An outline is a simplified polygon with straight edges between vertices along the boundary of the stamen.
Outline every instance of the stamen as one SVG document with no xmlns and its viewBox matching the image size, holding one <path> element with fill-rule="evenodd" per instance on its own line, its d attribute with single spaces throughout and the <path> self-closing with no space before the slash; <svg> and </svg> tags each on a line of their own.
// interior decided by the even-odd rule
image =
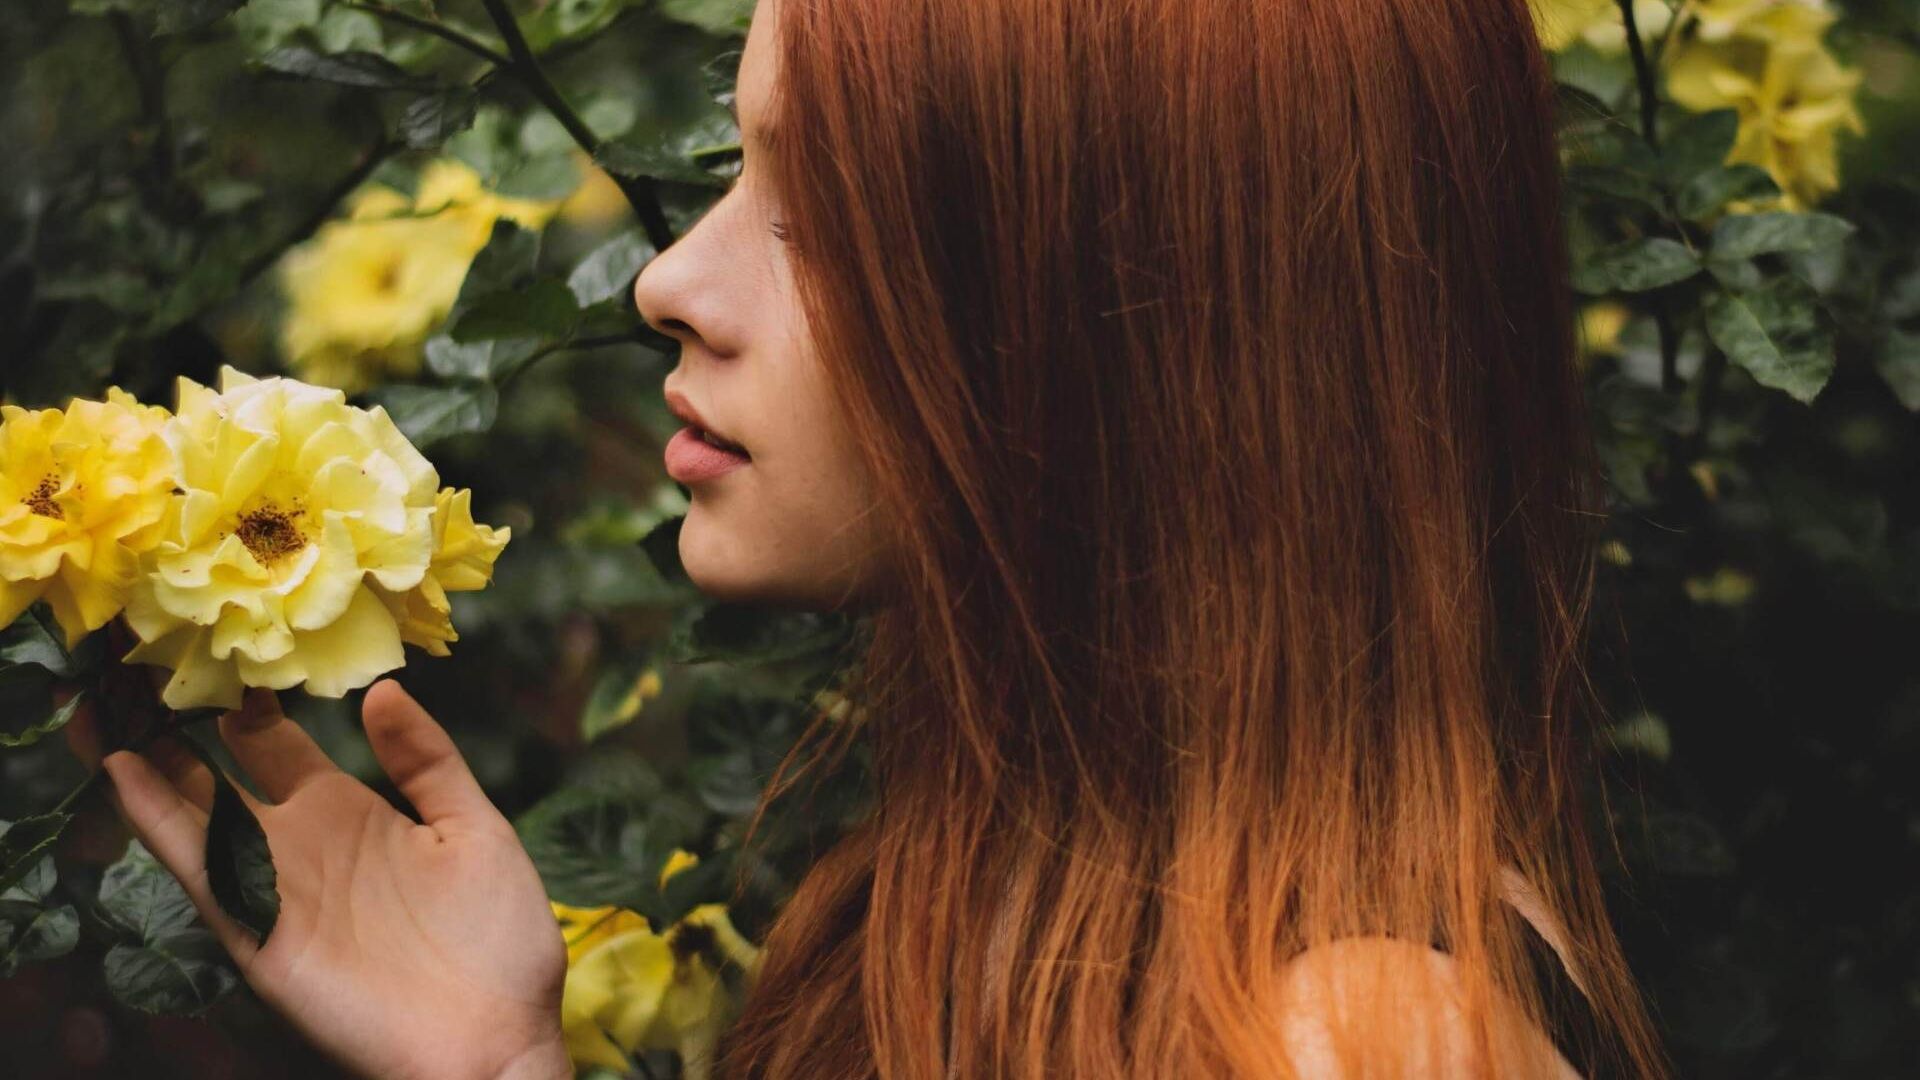
<svg viewBox="0 0 1920 1080">
<path fill-rule="evenodd" d="M 57 520 L 64 520 L 64 511 L 53 499 L 60 485 L 58 475 L 48 473 L 26 497 L 20 500 L 33 514 Z"/>
<path fill-rule="evenodd" d="M 288 512 L 270 504 L 244 516 L 235 533 L 260 563 L 269 566 L 302 550 L 306 545 L 306 538 L 296 523 L 301 514 L 298 509 Z"/>
</svg>

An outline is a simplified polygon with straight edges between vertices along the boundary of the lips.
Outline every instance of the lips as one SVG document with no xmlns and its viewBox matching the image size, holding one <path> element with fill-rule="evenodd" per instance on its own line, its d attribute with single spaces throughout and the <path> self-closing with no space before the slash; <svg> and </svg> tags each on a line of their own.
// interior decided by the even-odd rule
<svg viewBox="0 0 1920 1080">
<path fill-rule="evenodd" d="M 686 423 L 693 431 L 693 435 L 709 446 L 750 458 L 750 453 L 743 445 L 723 432 L 719 431 L 702 416 L 685 396 L 676 390 L 667 390 L 664 395 L 667 406 L 672 415 Z"/>
</svg>

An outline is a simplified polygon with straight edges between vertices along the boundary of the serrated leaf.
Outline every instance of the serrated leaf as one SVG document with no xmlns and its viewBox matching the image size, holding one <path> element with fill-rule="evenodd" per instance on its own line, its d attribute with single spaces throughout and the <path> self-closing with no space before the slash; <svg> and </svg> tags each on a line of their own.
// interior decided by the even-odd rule
<svg viewBox="0 0 1920 1080">
<path fill-rule="evenodd" d="M 580 717 L 580 730 L 583 741 L 592 743 L 608 733 L 630 723 L 640 715 L 647 701 L 661 692 L 661 676 L 647 658 L 631 658 L 605 668 L 597 680 Z"/>
<path fill-rule="evenodd" d="M 456 316 L 471 307 L 479 298 L 507 290 L 531 275 L 537 262 L 540 246 L 540 234 L 523 228 L 503 216 L 495 221 L 487 243 L 472 261 L 463 280 L 453 311 Z"/>
<path fill-rule="evenodd" d="M 462 344 L 500 338 L 564 339 L 571 334 L 579 313 L 573 294 L 566 283 L 557 278 L 542 278 L 527 285 L 473 299 L 462 316 L 450 326 L 449 337 Z"/>
<path fill-rule="evenodd" d="M 0 894 L 4 894 L 35 871 L 40 860 L 50 856 L 52 847 L 72 818 L 72 814 L 61 812 L 36 815 L 13 821 L 0 836 Z"/>
<path fill-rule="evenodd" d="M 471 127 L 475 117 L 478 103 L 477 94 L 469 88 L 459 87 L 437 91 L 418 98 L 409 104 L 398 119 L 397 128 L 402 139 L 408 147 L 416 149 L 431 149 L 439 147 L 449 138 Z"/>
<path fill-rule="evenodd" d="M 1707 295 L 1704 308 L 1707 328 L 1716 346 L 1763 385 L 1786 392 L 1803 403 L 1812 403 L 1834 371 L 1835 359 L 1831 333 L 1819 323 L 1814 299 L 1805 285 L 1790 277 L 1779 277 L 1760 290 L 1741 294 L 1716 289 Z"/>
<path fill-rule="evenodd" d="M 1665 132 L 1659 157 L 1658 173 L 1671 186 L 1683 185 L 1704 172 L 1720 167 L 1731 152 L 1738 134 L 1740 119 L 1738 109 L 1725 108 L 1688 115 Z"/>
<path fill-rule="evenodd" d="M 649 531 L 640 542 L 642 549 L 663 580 L 670 583 L 686 583 L 690 581 L 678 555 L 678 543 L 680 531 L 686 516 L 682 514 L 664 521 Z"/>
<path fill-rule="evenodd" d="M 659 0 L 657 7 L 660 14 L 675 21 L 698 27 L 710 33 L 721 35 L 745 35 L 748 30 L 755 0 Z"/>
<path fill-rule="evenodd" d="M 567 151 L 525 158 L 504 171 L 491 186 L 498 195 L 508 198 L 539 200 L 563 199 L 579 187 L 582 177 L 570 146 Z"/>
<path fill-rule="evenodd" d="M 212 931 L 198 920 L 197 912 L 183 887 L 136 838 L 130 841 L 126 853 L 104 872 L 99 893 L 100 909 L 128 939 L 110 948 L 104 964 L 107 985 L 115 998 L 127 1006 L 151 1013 L 196 1015 L 239 985 L 242 978 Z"/>
<path fill-rule="evenodd" d="M 514 825 L 539 874 L 550 898 L 578 906 L 619 905 L 657 919 L 664 914 L 655 881 L 663 859 L 673 848 L 689 846 L 698 832 L 705 814 L 683 798 L 656 790 L 627 792 L 608 786 L 563 788 L 530 808 Z"/>
<path fill-rule="evenodd" d="M 1763 253 L 1808 252 L 1843 241 L 1857 229 L 1850 222 L 1832 215 L 1821 213 L 1768 212 L 1757 214 L 1724 216 L 1715 225 L 1712 245 L 1714 253 L 1729 258 L 1749 258 Z"/>
<path fill-rule="evenodd" d="M 0 900 L 0 979 L 15 975 L 23 964 L 57 958 L 70 952 L 78 942 L 79 919 L 76 910 L 70 905 L 49 906 L 10 900 Z"/>
<path fill-rule="evenodd" d="M 425 447 L 448 437 L 490 430 L 497 417 L 499 392 L 489 383 L 463 380 L 435 386 L 396 384 L 379 387 L 368 395 L 386 410 L 400 430 L 418 447 Z"/>
<path fill-rule="evenodd" d="M 1920 412 L 1920 334 L 1912 334 L 1890 328 L 1886 336 L 1875 351 L 1874 366 L 1903 406 L 1911 411 Z"/>
<path fill-rule="evenodd" d="M 1781 190 L 1768 172 L 1752 164 L 1740 163 L 1717 167 L 1698 174 L 1681 186 L 1676 195 L 1676 208 L 1683 217 L 1696 222 L 1704 220 L 1719 212 L 1730 202 L 1779 196 Z"/>
<path fill-rule="evenodd" d="M 766 663 L 811 655 L 839 647 L 851 626 L 843 614 L 789 610 L 764 604 L 721 602 L 711 604 L 690 623 L 670 633 L 666 646 L 669 656 L 678 663 L 728 662 L 737 663 Z"/>
<path fill-rule="evenodd" d="M 365 51 L 326 53 L 304 46 L 283 46 L 268 52 L 259 59 L 259 65 L 269 71 L 286 76 L 360 88 L 387 90 L 433 90 L 436 85 L 430 80 L 410 73 L 379 54 Z"/>
<path fill-rule="evenodd" d="M 1642 237 L 1611 245 L 1593 252 L 1576 264 L 1573 270 L 1573 286 L 1581 292 L 1595 296 L 1612 292 L 1640 292 L 1676 283 L 1700 272 L 1703 264 L 1693 251 L 1677 241 L 1661 237 Z"/>
<path fill-rule="evenodd" d="M 728 186 L 729 181 L 700 167 L 687 157 L 659 143 L 622 139 L 604 143 L 595 156 L 596 163 L 609 172 L 620 176 L 648 178 L 722 190 Z"/>
<path fill-rule="evenodd" d="M 78 668 L 64 645 L 64 636 L 44 604 L 34 604 L 0 632 L 0 662 L 38 665 L 59 678 L 70 678 L 77 674 Z"/>
<path fill-rule="evenodd" d="M 542 341 L 535 337 L 503 337 L 474 342 L 456 342 L 449 334 L 441 333 L 428 340 L 425 347 L 425 358 L 428 369 L 443 378 L 492 381 L 530 357 L 542 347 Z"/>
<path fill-rule="evenodd" d="M 613 237 L 596 248 L 578 263 L 567 278 L 567 283 L 580 307 L 585 308 L 601 302 L 623 296 L 631 291 L 635 280 L 642 269 L 656 254 L 654 247 L 639 230 L 629 230 Z"/>
<path fill-rule="evenodd" d="M 46 735 L 62 728 L 70 721 L 85 696 L 85 691 L 75 693 L 65 704 L 54 709 L 45 718 L 17 733 L 0 732 L 0 747 L 19 748 L 33 745 Z"/>
<path fill-rule="evenodd" d="M 206 833 L 205 863 L 210 890 L 224 913 L 251 932 L 263 946 L 278 917 L 281 902 L 276 886 L 277 878 L 268 843 L 259 822 L 222 769 L 201 744 L 189 739 L 185 741 L 214 778 L 214 796 Z"/>
</svg>

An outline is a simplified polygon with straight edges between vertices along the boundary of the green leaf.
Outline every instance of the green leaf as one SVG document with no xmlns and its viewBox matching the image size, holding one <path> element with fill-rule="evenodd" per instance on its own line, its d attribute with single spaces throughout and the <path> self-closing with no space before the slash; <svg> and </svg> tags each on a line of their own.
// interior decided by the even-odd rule
<svg viewBox="0 0 1920 1080">
<path fill-rule="evenodd" d="M 1920 334 L 1912 334 L 1891 327 L 1875 351 L 1874 366 L 1903 406 L 1911 411 L 1920 412 Z"/>
<path fill-rule="evenodd" d="M 416 149 L 431 149 L 439 147 L 450 137 L 469 128 L 474 121 L 478 103 L 477 94 L 469 88 L 459 87 L 437 91 L 420 97 L 411 102 L 402 113 L 397 124 L 399 134 L 408 147 Z"/>
<path fill-rule="evenodd" d="M 585 308 L 606 300 L 622 297 L 631 291 L 635 280 L 641 270 L 656 254 L 655 249 L 639 230 L 629 230 L 613 237 L 595 249 L 579 262 L 567 278 L 567 283 L 580 307 Z"/>
<path fill-rule="evenodd" d="M 467 343 L 457 342 L 448 333 L 440 333 L 429 339 L 425 347 L 425 358 L 428 369 L 443 378 L 491 381 L 528 359 L 544 345 L 538 337 L 502 337 Z"/>
<path fill-rule="evenodd" d="M 104 971 L 109 990 L 121 1003 L 148 1013 L 197 1015 L 240 985 L 241 977 L 213 932 L 200 921 L 190 898 L 177 880 L 134 838 L 123 857 L 105 871 L 99 893 L 100 909 L 128 940 L 114 945 L 105 956 Z"/>
<path fill-rule="evenodd" d="M 748 32 L 755 0 L 658 0 L 657 11 L 668 19 L 694 26 L 716 35 L 744 35 Z"/>
<path fill-rule="evenodd" d="M 223 770 L 202 745 L 190 738 L 183 740 L 207 768 L 214 778 L 214 796 L 206 834 L 205 862 L 210 890 L 224 913 L 252 932 L 263 946 L 277 920 L 281 902 L 276 886 L 277 877 L 266 838 L 258 821 Z"/>
<path fill-rule="evenodd" d="M 1738 293 L 1715 289 L 1705 299 L 1706 327 L 1715 344 L 1760 384 L 1784 391 L 1803 403 L 1811 403 L 1829 379 L 1836 365 L 1831 331 L 1820 323 L 1812 289 L 1794 277 L 1782 275 L 1771 280 L 1760 290 Z"/>
<path fill-rule="evenodd" d="M 1740 121 L 1738 109 L 1724 108 L 1702 113 L 1690 114 L 1666 130 L 1657 165 L 1659 176 L 1671 186 L 1684 185 L 1701 174 L 1720 167 L 1731 152 L 1738 134 Z"/>
<path fill-rule="evenodd" d="M 660 692 L 660 675 L 657 668 L 645 657 L 630 657 L 603 669 L 581 714 L 580 729 L 583 741 L 592 743 L 611 731 L 629 724 L 640 715 L 646 700 Z"/>
<path fill-rule="evenodd" d="M 642 177 L 687 184 L 724 191 L 731 181 L 708 171 L 691 160 L 688 152 L 661 140 L 643 140 L 629 137 L 604 143 L 594 157 L 596 162 L 610 173 L 628 177 Z"/>
<path fill-rule="evenodd" d="M 689 624 L 670 632 L 666 646 L 669 656 L 678 663 L 728 662 L 737 663 L 765 663 L 807 656 L 839 648 L 851 626 L 845 615 L 834 613 L 789 610 L 773 606 L 753 603 L 718 602 L 710 605 Z"/>
<path fill-rule="evenodd" d="M 83 691 L 74 694 L 66 703 L 53 710 L 47 717 L 18 733 L 0 732 L 0 747 L 19 748 L 33 745 L 43 737 L 65 726 L 71 719 L 85 695 Z"/>
<path fill-rule="evenodd" d="M 1749 215 L 1729 215 L 1720 219 L 1714 228 L 1712 249 L 1716 254 L 1730 258 L 1745 258 L 1765 253 L 1808 252 L 1843 241 L 1857 230 L 1853 224 L 1839 217 L 1822 213 L 1769 212 Z"/>
<path fill-rule="evenodd" d="M 516 821 L 516 831 L 540 874 L 549 897 L 578 907 L 617 904 L 656 919 L 665 915 L 654 875 L 673 848 L 690 846 L 706 816 L 701 809 L 681 797 L 660 790 L 656 784 L 567 786 L 537 803 Z"/>
<path fill-rule="evenodd" d="M 649 531 L 640 542 L 641 547 L 663 580 L 672 583 L 688 583 L 690 579 L 681 562 L 678 552 L 678 543 L 680 531 L 686 516 L 682 514 L 664 521 Z"/>
<path fill-rule="evenodd" d="M 197 29 L 217 21 L 242 7 L 246 0 L 159 0 L 154 6 L 156 19 L 155 27 L 157 34 L 177 34 Z"/>
<path fill-rule="evenodd" d="M 63 633 L 44 604 L 35 604 L 0 632 L 0 662 L 38 665 L 59 678 L 72 678 L 79 672 L 74 659 L 65 647 Z"/>
<path fill-rule="evenodd" d="M 33 873 L 41 859 L 50 856 L 52 847 L 74 815 L 62 812 L 31 816 L 12 822 L 0 836 L 0 895 L 5 893 Z"/>
<path fill-rule="evenodd" d="M 285 46 L 268 51 L 257 63 L 271 73 L 353 87 L 386 90 L 434 90 L 437 86 L 430 80 L 410 73 L 379 54 L 363 51 L 326 53 L 304 46 Z"/>
<path fill-rule="evenodd" d="M 1701 222 L 1719 212 L 1729 202 L 1773 197 L 1781 194 L 1778 185 L 1766 170 L 1750 164 L 1741 163 L 1716 167 L 1700 173 L 1684 184 L 1676 194 L 1676 207 L 1683 216 L 1692 221 Z"/>
<path fill-rule="evenodd" d="M 453 340 L 462 344 L 498 338 L 564 339 L 571 334 L 579 313 L 573 294 L 566 283 L 557 278 L 541 278 L 532 284 L 473 299 L 465 312 L 451 327 L 449 333 Z"/>
<path fill-rule="evenodd" d="M 1702 262 L 1717 282 L 1728 290 L 1741 291 L 1757 289 L 1763 284 L 1765 277 L 1757 264 L 1751 258 L 1732 258 L 1710 251 Z"/>
<path fill-rule="evenodd" d="M 0 978 L 12 977 L 23 964 L 55 958 L 71 951 L 78 941 L 78 914 L 71 905 L 47 905 L 56 881 L 55 863 L 50 854 L 41 856 L 28 873 L 16 884 L 0 891 Z M 0 834 L 10 828 L 11 823 L 0 819 Z"/>
<path fill-rule="evenodd" d="M 1581 292 L 1594 295 L 1616 292 L 1641 292 L 1669 285 L 1693 276 L 1701 271 L 1702 263 L 1693 251 L 1677 241 L 1660 237 L 1643 237 L 1608 246 L 1592 253 L 1573 267 L 1573 286 Z"/>
<path fill-rule="evenodd" d="M 579 187 L 582 177 L 570 147 L 564 152 L 528 157 L 504 171 L 491 186 L 501 197 L 538 200 L 563 199 Z"/>
<path fill-rule="evenodd" d="M 498 413 L 498 392 L 490 383 L 462 380 L 435 386 L 396 384 L 379 387 L 369 395 L 386 410 L 400 430 L 419 448 L 456 435 L 486 431 L 492 427 Z"/>
<path fill-rule="evenodd" d="M 495 221 L 488 242 L 474 258 L 464 278 L 453 311 L 456 316 L 466 311 L 480 298 L 508 290 L 532 274 L 538 259 L 540 244 L 540 234 L 523 228 L 503 217 Z"/>
</svg>

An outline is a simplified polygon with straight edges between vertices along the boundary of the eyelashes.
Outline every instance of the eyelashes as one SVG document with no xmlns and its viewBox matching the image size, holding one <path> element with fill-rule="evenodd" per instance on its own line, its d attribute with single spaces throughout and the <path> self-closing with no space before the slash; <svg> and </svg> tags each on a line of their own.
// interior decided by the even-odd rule
<svg viewBox="0 0 1920 1080">
<path fill-rule="evenodd" d="M 776 221 L 771 223 L 770 230 L 776 238 L 784 242 L 790 242 L 790 234 L 785 223 Z"/>
</svg>

